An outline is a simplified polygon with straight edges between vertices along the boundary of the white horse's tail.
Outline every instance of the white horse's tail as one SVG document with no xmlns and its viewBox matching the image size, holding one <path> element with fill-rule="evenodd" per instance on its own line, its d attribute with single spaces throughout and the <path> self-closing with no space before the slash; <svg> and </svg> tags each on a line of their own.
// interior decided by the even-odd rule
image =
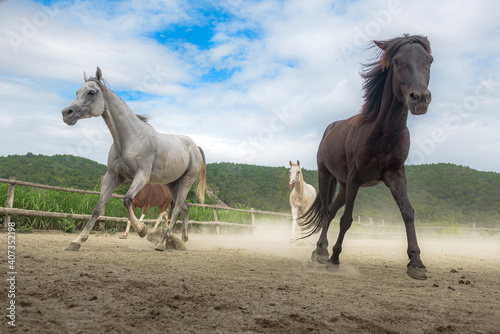
<svg viewBox="0 0 500 334">
<path fill-rule="evenodd" d="M 201 170 L 199 175 L 200 179 L 199 184 L 198 182 L 197 193 L 198 197 L 202 205 L 204 205 L 205 192 L 206 186 L 206 161 L 204 152 L 201 147 L 198 147 L 202 156 L 203 161 Z"/>
</svg>

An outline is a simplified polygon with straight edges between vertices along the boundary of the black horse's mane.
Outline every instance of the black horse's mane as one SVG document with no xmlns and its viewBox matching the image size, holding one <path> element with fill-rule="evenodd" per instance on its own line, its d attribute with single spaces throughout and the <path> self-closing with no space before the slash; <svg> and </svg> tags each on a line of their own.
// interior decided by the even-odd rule
<svg viewBox="0 0 500 334">
<path fill-rule="evenodd" d="M 365 101 L 360 114 L 362 121 L 367 122 L 372 121 L 377 117 L 381 104 L 383 94 L 383 90 L 387 76 L 389 68 L 395 55 L 401 46 L 410 43 L 418 43 L 423 46 L 426 51 L 431 55 L 430 43 L 426 37 L 418 35 L 411 35 L 406 34 L 401 37 L 383 41 L 375 41 L 371 47 L 378 46 L 380 50 L 378 57 L 374 62 L 363 65 L 363 71 L 361 75 L 365 80 L 362 87 L 364 92 L 363 97 Z"/>
</svg>

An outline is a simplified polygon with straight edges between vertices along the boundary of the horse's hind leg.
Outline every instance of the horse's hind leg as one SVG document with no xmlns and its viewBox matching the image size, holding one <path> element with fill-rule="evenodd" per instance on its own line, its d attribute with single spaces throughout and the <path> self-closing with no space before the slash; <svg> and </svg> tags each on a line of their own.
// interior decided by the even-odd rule
<svg viewBox="0 0 500 334">
<path fill-rule="evenodd" d="M 165 214 L 165 212 L 160 212 L 160 213 L 155 223 L 153 230 L 152 229 L 151 233 L 154 233 L 156 230 L 158 226 L 161 222 L 161 221 Z"/>
<path fill-rule="evenodd" d="M 189 190 L 196 180 L 196 176 L 189 176 L 186 174 L 178 180 L 172 183 L 167 185 L 173 198 L 175 203 L 176 203 L 172 212 L 172 217 L 167 229 L 161 241 L 157 244 L 156 250 L 161 251 L 166 250 L 166 243 L 169 238 L 171 232 L 180 214 L 184 215 L 183 216 L 183 240 L 186 236 L 187 239 L 187 234 L 184 236 L 184 233 L 187 233 L 187 224 L 188 217 L 189 207 L 185 201 Z"/>
<path fill-rule="evenodd" d="M 328 206 L 331 202 L 331 195 L 332 187 L 336 187 L 336 181 L 334 177 L 325 166 L 320 157 L 318 152 L 318 195 L 321 205 L 319 209 L 320 220 L 321 228 L 321 234 L 316 244 L 316 249 L 312 252 L 311 259 L 312 261 L 316 261 L 323 263 L 328 260 L 328 242 L 327 235 L 329 224 L 330 223 L 325 221 L 328 214 Z"/>
<path fill-rule="evenodd" d="M 159 205 L 158 207 L 160 211 L 160 215 L 158 217 L 156 221 L 153 229 L 151 233 L 154 233 L 157 229 L 163 218 L 165 219 L 165 225 L 167 229 L 168 221 L 168 215 L 167 211 L 170 205 L 171 201 L 170 199 L 170 201 L 166 201 Z"/>
<path fill-rule="evenodd" d="M 165 228 L 167 229 L 169 225 L 169 221 L 173 220 L 172 219 L 172 215 L 174 207 L 175 209 L 175 205 L 174 201 L 171 201 L 170 208 L 166 211 L 165 212 Z"/>
<path fill-rule="evenodd" d="M 184 202 L 180 209 L 183 220 L 182 227 L 182 239 L 185 243 L 186 242 L 189 240 L 188 235 L 188 226 L 189 220 L 188 222 L 189 208 L 187 202 Z"/>
<path fill-rule="evenodd" d="M 332 250 L 332 256 L 328 262 L 335 265 L 340 265 L 339 256 L 342 250 L 342 245 L 345 234 L 350 227 L 353 221 L 352 216 L 355 198 L 356 198 L 359 188 L 354 176 L 350 174 L 347 183 L 345 187 L 345 195 L 346 199 L 345 204 L 345 210 L 340 220 L 340 228 L 338 237 L 336 242 Z"/>
<path fill-rule="evenodd" d="M 340 189 L 338 194 L 333 203 L 328 206 L 327 212 L 323 214 L 322 218 L 323 220 L 323 225 L 320 237 L 317 243 L 317 248 L 311 257 L 312 261 L 317 261 L 323 264 L 327 263 L 329 259 L 329 256 L 327 248 L 328 246 L 328 242 L 327 235 L 330 223 L 335 217 L 339 209 L 344 205 L 345 201 L 345 184 L 340 183 Z"/>
</svg>

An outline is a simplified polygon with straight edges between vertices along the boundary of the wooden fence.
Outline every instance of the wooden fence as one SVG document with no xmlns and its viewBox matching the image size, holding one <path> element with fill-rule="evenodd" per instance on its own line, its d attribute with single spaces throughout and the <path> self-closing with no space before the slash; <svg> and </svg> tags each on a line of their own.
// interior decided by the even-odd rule
<svg viewBox="0 0 500 334">
<path fill-rule="evenodd" d="M 417 226 L 415 227 L 418 232 L 418 236 L 429 237 L 452 236 L 456 238 L 472 238 L 482 236 L 493 236 L 500 239 L 500 229 L 494 228 L 477 227 L 477 223 L 473 223 L 468 227 L 435 226 Z M 358 221 L 354 221 L 352 225 L 353 226 L 349 232 L 350 234 L 367 235 L 371 237 L 375 237 L 378 235 L 385 237 L 396 236 L 406 236 L 405 225 L 401 220 L 401 224 L 395 225 L 385 223 L 383 219 L 376 221 L 371 217 L 368 218 L 368 222 L 361 222 L 361 217 L 358 216 Z"/>
<path fill-rule="evenodd" d="M 5 207 L 0 207 L 0 214 L 5 214 L 3 226 L 7 227 L 12 215 L 32 216 L 52 218 L 69 219 L 81 219 L 86 220 L 90 219 L 91 215 L 85 214 L 64 213 L 21 209 L 13 207 L 15 188 L 16 185 L 44 189 L 76 193 L 100 195 L 100 192 L 51 186 L 35 183 L 15 180 L 15 176 L 8 179 L 0 178 L 0 183 L 5 183 L 9 184 L 7 198 Z M 191 207 L 195 207 L 212 208 L 214 215 L 214 221 L 198 221 L 190 220 L 189 223 L 203 225 L 210 225 L 214 226 L 218 235 L 220 232 L 220 226 L 236 226 L 255 229 L 255 214 L 284 216 L 283 217 L 291 218 L 290 214 L 279 213 L 266 211 L 256 210 L 252 208 L 248 210 L 216 205 L 206 205 L 187 203 Z M 246 212 L 251 214 L 251 220 L 250 224 L 241 224 L 224 222 L 218 220 L 217 210 L 225 210 L 241 212 Z M 115 217 L 100 215 L 97 221 L 101 223 L 107 221 L 122 222 L 126 223 L 129 219 L 125 217 Z M 113 194 L 112 198 L 123 199 L 125 195 Z M 144 219 L 143 221 L 149 223 L 155 223 L 156 219 Z"/>
<path fill-rule="evenodd" d="M 8 179 L 0 178 L 0 183 L 5 183 L 9 184 L 7 198 L 5 207 L 0 207 L 0 214 L 5 214 L 4 223 L 5 228 L 10 221 L 10 215 L 21 215 L 64 219 L 64 218 L 88 220 L 92 216 L 88 214 L 79 214 L 52 212 L 13 208 L 15 185 L 76 193 L 100 195 L 99 192 L 51 186 L 29 182 L 15 180 L 14 176 Z M 191 224 L 210 225 L 215 227 L 216 233 L 220 233 L 220 226 L 238 226 L 248 228 L 255 228 L 255 214 L 280 216 L 291 220 L 291 214 L 264 211 L 252 209 L 248 210 L 216 205 L 205 205 L 189 203 L 190 207 L 197 207 L 212 208 L 214 215 L 214 221 L 199 221 L 189 220 Z M 500 236 L 500 229 L 476 227 L 474 222 L 471 227 L 459 227 L 416 226 L 416 230 L 420 230 L 419 236 L 433 236 L 438 235 L 442 232 L 448 232 L 448 234 L 461 235 L 468 237 L 474 237 L 486 233 L 493 235 Z M 364 234 L 373 236 L 380 235 L 388 236 L 393 235 L 405 235 L 405 229 L 404 224 L 394 225 L 386 225 L 382 219 L 380 222 L 374 222 L 371 216 L 368 223 L 362 223 L 360 216 L 357 221 L 353 221 L 353 230 L 349 233 Z M 218 220 L 217 210 L 225 210 L 241 212 L 246 212 L 251 214 L 251 220 L 250 224 L 242 224 L 223 222 Z M 121 222 L 126 223 L 129 218 L 123 217 L 114 217 L 102 215 L 98 218 L 98 222 L 102 223 L 108 221 Z M 123 199 L 124 195 L 112 194 L 113 198 Z M 144 219 L 144 222 L 150 223 L 154 223 L 156 219 Z M 330 230 L 336 229 L 335 223 Z M 360 230 L 356 231 L 357 226 Z"/>
</svg>

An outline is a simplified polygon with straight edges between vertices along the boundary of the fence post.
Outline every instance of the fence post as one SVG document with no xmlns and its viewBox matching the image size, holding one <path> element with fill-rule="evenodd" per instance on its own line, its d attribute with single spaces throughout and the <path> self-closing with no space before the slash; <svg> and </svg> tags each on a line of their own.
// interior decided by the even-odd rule
<svg viewBox="0 0 500 334">
<path fill-rule="evenodd" d="M 255 227 L 255 209 L 253 208 L 249 209 L 251 210 L 251 222 L 254 229 Z"/>
<path fill-rule="evenodd" d="M 214 220 L 215 222 L 219 222 L 218 221 L 217 211 L 216 208 L 213 208 Z M 220 233 L 220 224 L 216 223 L 215 226 L 216 230 L 216 234 L 219 235 Z"/>
<path fill-rule="evenodd" d="M 8 208 L 13 208 L 13 204 L 15 191 L 15 184 L 8 183 L 8 192 L 5 207 Z M 4 218 L 3 228 L 7 229 L 11 219 L 11 215 L 6 215 L 5 220 Z M 10 175 L 9 180 L 15 180 L 15 176 L 11 176 Z"/>
</svg>

